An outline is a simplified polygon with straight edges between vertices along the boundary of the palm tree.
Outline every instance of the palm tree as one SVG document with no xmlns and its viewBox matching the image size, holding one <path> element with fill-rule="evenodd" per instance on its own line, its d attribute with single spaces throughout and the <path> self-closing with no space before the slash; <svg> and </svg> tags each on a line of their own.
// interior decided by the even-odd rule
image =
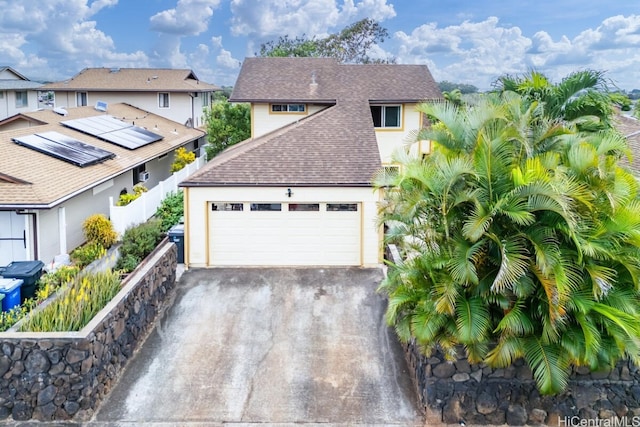
<svg viewBox="0 0 640 427">
<path fill-rule="evenodd" d="M 595 370 L 611 365 L 624 356 L 640 363 L 640 300 L 637 284 L 640 272 L 640 204 L 638 186 L 632 175 L 617 165 L 618 159 L 628 151 L 624 139 L 614 132 L 581 133 L 550 118 L 544 104 L 509 92 L 484 99 L 478 106 L 461 109 L 449 103 L 420 105 L 420 111 L 439 123 L 419 136 L 433 141 L 435 149 L 425 160 L 403 159 L 402 173 L 377 184 L 388 189 L 386 202 L 381 206 L 381 219 L 388 227 L 387 240 L 399 246 L 405 260 L 394 267 L 380 287 L 389 297 L 387 318 L 404 342 L 414 338 L 426 354 L 437 348 L 453 358 L 462 347 L 471 363 L 483 361 L 494 367 L 505 367 L 520 357 L 528 361 L 541 393 L 558 393 L 566 387 L 570 365 L 586 365 Z"/>
<path fill-rule="evenodd" d="M 592 130 L 611 127 L 611 118 L 614 112 L 612 100 L 609 95 L 609 88 L 603 72 L 592 70 L 584 70 L 572 73 L 566 77 L 558 84 L 552 84 L 544 74 L 534 71 L 522 76 L 514 76 L 508 75 L 500 77 L 494 84 L 498 92 L 503 93 L 509 91 L 515 92 L 531 100 L 542 102 L 545 106 L 544 110 L 547 117 L 573 123 L 582 129 Z"/>
</svg>

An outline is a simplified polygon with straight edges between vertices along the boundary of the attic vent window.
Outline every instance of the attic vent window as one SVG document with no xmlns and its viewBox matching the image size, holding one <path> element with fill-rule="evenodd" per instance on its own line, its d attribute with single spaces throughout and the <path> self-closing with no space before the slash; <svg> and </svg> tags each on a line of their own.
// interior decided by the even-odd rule
<svg viewBox="0 0 640 427">
<path fill-rule="evenodd" d="M 307 110 L 305 104 L 272 104 L 271 107 L 271 112 L 277 113 L 284 112 L 299 112 L 303 113 Z"/>
</svg>

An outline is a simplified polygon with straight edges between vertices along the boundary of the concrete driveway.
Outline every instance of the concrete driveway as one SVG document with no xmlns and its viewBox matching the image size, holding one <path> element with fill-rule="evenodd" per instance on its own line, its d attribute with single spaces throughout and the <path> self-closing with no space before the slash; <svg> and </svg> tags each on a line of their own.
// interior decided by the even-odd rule
<svg viewBox="0 0 640 427">
<path fill-rule="evenodd" d="M 382 277 L 380 269 L 338 268 L 310 269 L 304 268 L 256 269 L 196 269 L 185 272 L 179 282 L 175 302 L 141 348 L 90 424 L 124 426 L 154 423 L 165 425 L 300 425 L 422 425 L 422 418 L 403 354 L 394 336 L 383 320 L 385 301 L 374 292 Z"/>
</svg>

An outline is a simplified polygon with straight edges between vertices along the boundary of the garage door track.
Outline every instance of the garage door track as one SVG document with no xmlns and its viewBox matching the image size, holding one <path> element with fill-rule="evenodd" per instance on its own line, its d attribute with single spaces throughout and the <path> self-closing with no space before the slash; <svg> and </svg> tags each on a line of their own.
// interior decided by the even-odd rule
<svg viewBox="0 0 640 427">
<path fill-rule="evenodd" d="M 374 291 L 382 278 L 380 269 L 340 268 L 256 268 L 226 269 L 196 269 L 185 272 L 179 282 L 175 301 L 138 352 L 90 424 L 122 426 L 156 423 L 164 425 L 311 425 L 422 425 L 422 419 L 403 354 L 392 332 L 383 321 L 384 299 Z"/>
</svg>

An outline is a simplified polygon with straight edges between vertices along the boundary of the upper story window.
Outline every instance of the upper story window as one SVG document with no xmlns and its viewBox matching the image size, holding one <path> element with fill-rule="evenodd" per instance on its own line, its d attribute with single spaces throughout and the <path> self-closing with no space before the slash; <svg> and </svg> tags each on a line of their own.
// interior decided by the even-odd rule
<svg viewBox="0 0 640 427">
<path fill-rule="evenodd" d="M 28 105 L 28 100 L 27 91 L 17 91 L 15 92 L 16 104 L 16 108 L 20 108 L 29 106 Z"/>
<path fill-rule="evenodd" d="M 277 112 L 275 113 L 284 112 L 300 112 L 304 113 L 306 111 L 306 107 L 305 104 L 271 104 L 271 112 Z"/>
<path fill-rule="evenodd" d="M 206 92 L 202 93 L 202 106 L 205 107 L 209 106 L 210 100 L 210 94 L 211 93 Z"/>
<path fill-rule="evenodd" d="M 88 104 L 88 97 L 87 92 L 76 92 L 76 106 L 87 106 Z"/>
<path fill-rule="evenodd" d="M 371 112 L 375 128 L 401 128 L 401 105 L 371 105 Z"/>
<path fill-rule="evenodd" d="M 169 108 L 169 93 L 159 93 L 158 96 L 158 102 L 159 108 Z"/>
</svg>

